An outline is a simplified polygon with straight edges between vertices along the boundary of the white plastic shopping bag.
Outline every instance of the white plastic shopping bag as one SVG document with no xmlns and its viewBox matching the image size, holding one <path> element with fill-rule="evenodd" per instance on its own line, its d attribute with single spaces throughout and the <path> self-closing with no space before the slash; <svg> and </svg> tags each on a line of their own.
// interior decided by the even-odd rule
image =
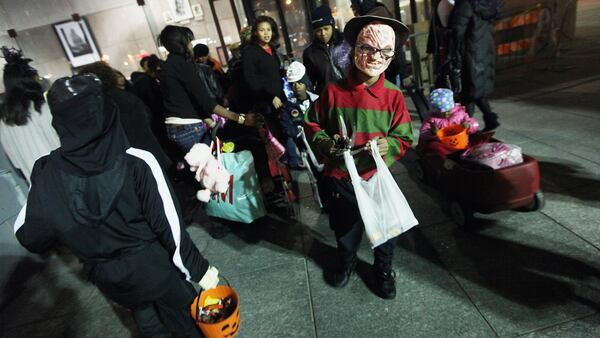
<svg viewBox="0 0 600 338">
<path fill-rule="evenodd" d="M 356 196 L 362 220 L 365 226 L 365 230 L 373 248 L 384 243 L 388 240 L 401 234 L 418 224 L 409 205 L 380 154 L 375 140 L 371 140 L 370 144 L 378 172 L 367 181 L 363 180 L 358 173 L 350 150 L 344 151 L 344 158 L 346 166 L 349 172 Z"/>
</svg>

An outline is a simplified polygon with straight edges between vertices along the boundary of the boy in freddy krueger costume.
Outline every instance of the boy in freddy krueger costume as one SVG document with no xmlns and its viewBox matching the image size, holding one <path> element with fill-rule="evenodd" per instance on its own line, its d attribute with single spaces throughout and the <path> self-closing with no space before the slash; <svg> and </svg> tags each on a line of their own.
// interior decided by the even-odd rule
<svg viewBox="0 0 600 338">
<path fill-rule="evenodd" d="M 306 115 L 306 130 L 313 147 L 326 158 L 324 176 L 330 190 L 330 226 L 335 233 L 338 249 L 338 266 L 332 274 L 330 282 L 336 287 L 342 287 L 347 284 L 356 264 L 356 256 L 364 229 L 355 194 L 342 156 L 344 148 L 349 146 L 355 151 L 354 158 L 359 174 L 365 179 L 369 179 L 376 171 L 368 144 L 369 140 L 376 139 L 379 150 L 388 166 L 399 159 L 410 146 L 413 140 L 412 126 L 402 93 L 396 86 L 385 80 L 383 73 L 392 60 L 395 52 L 408 36 L 408 28 L 398 21 L 387 17 L 380 6 L 363 16 L 356 17 L 349 21 L 344 30 L 345 37 L 353 46 L 352 56 L 353 66 L 347 79 L 328 84 L 315 104 Z M 377 290 L 380 297 L 390 299 L 396 296 L 395 275 L 392 269 L 392 260 L 396 237 L 374 248 L 374 271 L 377 282 Z M 341 128 L 338 122 L 338 115 L 344 120 L 351 142 L 341 136 Z"/>
</svg>

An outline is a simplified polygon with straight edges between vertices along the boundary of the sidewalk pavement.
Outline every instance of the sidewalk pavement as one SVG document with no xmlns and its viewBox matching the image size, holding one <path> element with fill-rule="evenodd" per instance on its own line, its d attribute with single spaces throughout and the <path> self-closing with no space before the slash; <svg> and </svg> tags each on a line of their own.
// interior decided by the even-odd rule
<svg viewBox="0 0 600 338">
<path fill-rule="evenodd" d="M 229 280 L 241 297 L 241 337 L 600 337 L 600 100 L 600 42 L 599 5 L 590 0 L 579 3 L 578 38 L 556 59 L 509 69 L 500 74 L 492 108 L 499 113 L 501 125 L 496 134 L 500 140 L 518 145 L 539 161 L 546 207 L 538 212 L 504 211 L 486 215 L 476 214 L 476 227 L 460 228 L 449 219 L 445 199 L 436 191 L 414 178 L 415 154 L 411 152 L 391 170 L 421 224 L 400 237 L 393 264 L 397 274 L 397 297 L 393 300 L 383 300 L 374 295 L 370 270 L 373 259 L 368 241 L 364 238 L 359 254 L 358 271 L 344 289 L 336 289 L 325 283 L 323 275 L 335 262 L 335 241 L 326 216 L 317 209 L 305 174 L 295 174 L 301 192 L 295 220 L 271 213 L 259 224 L 233 227 L 231 233 L 219 240 L 209 237 L 206 219 L 199 218 L 188 230 L 201 251 Z M 127 311 L 107 301 L 82 275 L 79 262 L 67 253 L 41 258 L 31 255 L 13 270 L 2 292 L 0 337 L 137 337 L 134 325 Z M 1 228 L 3 236 L 10 236 L 10 226 L 7 221 Z"/>
</svg>

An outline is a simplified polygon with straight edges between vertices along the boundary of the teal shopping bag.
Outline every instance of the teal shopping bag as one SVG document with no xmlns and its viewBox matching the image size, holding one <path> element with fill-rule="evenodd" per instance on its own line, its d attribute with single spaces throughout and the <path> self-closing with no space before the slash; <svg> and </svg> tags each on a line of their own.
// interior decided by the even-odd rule
<svg viewBox="0 0 600 338">
<path fill-rule="evenodd" d="M 266 214 L 261 189 L 255 169 L 253 157 L 250 151 L 245 150 L 235 153 L 221 153 L 216 156 L 223 167 L 231 174 L 229 182 L 229 189 L 224 193 L 214 194 L 206 205 L 205 208 L 207 215 L 233 221 L 244 223 L 250 223 Z"/>
</svg>

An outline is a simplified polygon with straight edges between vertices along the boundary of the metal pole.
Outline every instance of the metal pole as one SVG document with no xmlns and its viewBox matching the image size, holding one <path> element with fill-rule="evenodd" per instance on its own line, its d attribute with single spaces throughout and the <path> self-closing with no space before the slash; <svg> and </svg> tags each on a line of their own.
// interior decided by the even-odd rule
<svg viewBox="0 0 600 338">
<path fill-rule="evenodd" d="M 415 24 L 416 23 L 418 22 L 417 13 L 417 9 L 416 0 L 410 0 L 411 21 L 411 23 Z"/>
<path fill-rule="evenodd" d="M 247 18 L 250 25 L 253 25 L 256 18 L 252 4 L 253 3 L 249 0 L 243 0 L 242 2 L 243 4 L 245 13 Z"/>
<path fill-rule="evenodd" d="M 158 39 L 159 33 L 158 28 L 155 22 L 152 18 L 152 13 L 149 7 L 144 4 L 145 5 L 138 5 L 143 8 L 145 18 L 151 33 L 154 46 L 156 50 L 156 53 L 159 54 L 158 47 Z"/>
<path fill-rule="evenodd" d="M 402 17 L 401 14 L 400 4 L 400 0 L 394 0 L 394 13 L 397 19 L 401 21 L 402 22 L 404 22 Z"/>
<path fill-rule="evenodd" d="M 234 13 L 234 18 L 236 25 L 238 33 L 241 31 L 241 23 L 238 14 L 235 4 L 235 0 L 230 0 L 230 5 L 232 9 L 233 15 Z"/>
<path fill-rule="evenodd" d="M 284 39 L 286 46 L 286 51 L 288 55 L 292 55 L 292 47 L 287 28 L 287 24 L 285 18 L 282 5 L 281 0 L 277 0 L 276 3 L 279 14 L 280 21 L 282 26 L 282 31 L 284 38 Z"/>
<path fill-rule="evenodd" d="M 223 34 L 217 17 L 215 8 L 214 4 L 214 0 L 209 0 L 209 4 L 211 12 L 217 31 L 221 46 L 224 52 L 226 59 L 228 56 L 228 52 L 226 44 L 225 45 Z"/>
</svg>

